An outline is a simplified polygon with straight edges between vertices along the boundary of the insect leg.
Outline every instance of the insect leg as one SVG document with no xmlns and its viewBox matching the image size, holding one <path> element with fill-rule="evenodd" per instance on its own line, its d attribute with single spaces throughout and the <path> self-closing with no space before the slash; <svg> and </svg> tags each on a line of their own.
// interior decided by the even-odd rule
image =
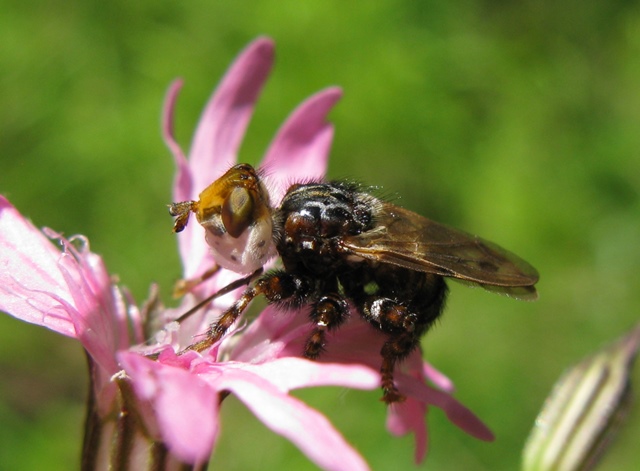
<svg viewBox="0 0 640 471">
<path fill-rule="evenodd" d="M 249 287 L 234 304 L 225 311 L 209 328 L 206 333 L 206 338 L 189 346 L 185 350 L 194 350 L 200 352 L 205 350 L 221 339 L 228 330 L 237 320 L 254 298 L 263 294 L 270 304 L 292 300 L 296 302 L 303 298 L 309 292 L 309 285 L 305 279 L 282 271 L 275 271 L 260 277 L 253 286 Z"/>
<path fill-rule="evenodd" d="M 382 357 L 381 374 L 381 384 L 383 391 L 383 401 L 387 403 L 399 402 L 405 399 L 395 386 L 393 373 L 397 362 L 410 354 L 418 345 L 421 332 L 417 328 L 418 316 L 410 311 L 408 307 L 389 298 L 377 296 L 367 296 L 363 304 L 363 317 L 372 324 L 388 334 L 389 338 L 384 344 L 380 352 Z"/>
<path fill-rule="evenodd" d="M 345 321 L 349 313 L 348 303 L 343 298 L 336 294 L 329 294 L 321 297 L 312 307 L 310 315 L 312 321 L 316 326 L 305 343 L 304 356 L 311 359 L 315 359 L 324 351 L 326 331 L 336 328 Z"/>
<path fill-rule="evenodd" d="M 183 296 L 192 290 L 201 283 L 205 281 L 210 278 L 220 270 L 220 268 L 218 265 L 214 265 L 213 267 L 207 270 L 201 275 L 193 278 L 185 279 L 181 279 L 176 282 L 174 286 L 173 295 L 174 298 L 179 298 Z"/>
<path fill-rule="evenodd" d="M 188 346 L 184 351 L 193 350 L 200 352 L 204 351 L 218 341 L 235 322 L 248 306 L 253 299 L 261 293 L 257 283 L 256 286 L 248 288 L 234 304 L 223 313 L 219 319 L 210 326 L 206 333 L 206 338 Z"/>
<path fill-rule="evenodd" d="M 180 323 L 215 299 L 229 293 L 242 286 L 250 283 L 254 278 L 262 273 L 263 269 L 260 268 L 253 273 L 247 276 L 232 282 L 227 285 L 208 297 L 180 316 L 180 317 L 175 320 Z"/>
<path fill-rule="evenodd" d="M 388 404 L 403 401 L 405 398 L 398 390 L 394 382 L 394 369 L 398 361 L 404 358 L 412 352 L 417 346 L 419 337 L 411 332 L 406 332 L 401 334 L 393 335 L 386 341 L 381 350 L 382 361 L 381 370 L 381 386 L 383 390 L 383 395 L 382 400 Z"/>
</svg>

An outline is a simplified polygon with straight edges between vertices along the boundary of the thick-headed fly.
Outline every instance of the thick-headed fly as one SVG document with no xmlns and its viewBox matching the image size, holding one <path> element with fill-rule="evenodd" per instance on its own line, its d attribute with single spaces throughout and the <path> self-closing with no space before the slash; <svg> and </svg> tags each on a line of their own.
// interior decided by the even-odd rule
<svg viewBox="0 0 640 471">
<path fill-rule="evenodd" d="M 382 348 L 381 382 L 384 402 L 391 403 L 405 399 L 394 386 L 394 366 L 418 347 L 421 337 L 441 314 L 447 291 L 444 277 L 450 277 L 519 299 L 534 300 L 537 294 L 534 286 L 538 279 L 537 271 L 522 259 L 491 242 L 430 220 L 410 211 L 381 200 L 363 190 L 356 184 L 341 182 L 295 184 L 289 188 L 278 208 L 270 206 L 268 193 L 259 175 L 249 164 L 238 164 L 200 193 L 198 201 L 174 203 L 169 210 L 176 219 L 174 232 L 183 230 L 192 211 L 206 231 L 206 238 L 220 266 L 245 273 L 260 269 L 276 251 L 282 261 L 282 268 L 258 276 L 237 301 L 210 326 L 205 339 L 187 348 L 201 352 L 220 339 L 236 321 L 253 298 L 262 294 L 269 303 L 297 307 L 309 305 L 313 329 L 305 344 L 303 356 L 316 359 L 326 347 L 325 333 L 341 325 L 353 310 L 388 337 Z"/>
</svg>

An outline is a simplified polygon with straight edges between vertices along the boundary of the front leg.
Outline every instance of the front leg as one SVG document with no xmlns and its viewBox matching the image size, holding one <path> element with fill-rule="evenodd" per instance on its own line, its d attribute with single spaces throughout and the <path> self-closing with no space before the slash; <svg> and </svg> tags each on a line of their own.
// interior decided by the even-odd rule
<svg viewBox="0 0 640 471">
<path fill-rule="evenodd" d="M 190 350 L 201 352 L 207 349 L 223 337 L 246 309 L 252 300 L 259 295 L 264 295 L 269 304 L 278 303 L 289 303 L 295 305 L 302 305 L 310 290 L 310 283 L 304 278 L 281 271 L 274 271 L 261 276 L 254 285 L 245 290 L 241 297 L 218 318 L 209 328 L 206 333 L 206 338 L 190 345 L 181 353 Z"/>
</svg>

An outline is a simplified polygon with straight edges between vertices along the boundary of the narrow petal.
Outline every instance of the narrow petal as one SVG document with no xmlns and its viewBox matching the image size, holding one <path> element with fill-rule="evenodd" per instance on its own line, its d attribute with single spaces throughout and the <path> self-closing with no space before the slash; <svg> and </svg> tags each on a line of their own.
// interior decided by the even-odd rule
<svg viewBox="0 0 640 471">
<path fill-rule="evenodd" d="M 173 121 L 175 105 L 177 100 L 177 96 L 183 85 L 183 80 L 175 80 L 170 86 L 167 92 L 163 108 L 162 119 L 162 135 L 167 146 L 173 154 L 177 169 L 174 185 L 173 197 L 175 201 L 183 201 L 188 200 L 192 197 L 193 191 L 193 183 L 187 160 L 184 153 L 175 138 Z"/>
<path fill-rule="evenodd" d="M 184 462 L 197 464 L 206 462 L 210 456 L 219 431 L 217 391 L 197 376 L 181 368 L 150 360 L 138 354 L 130 352 L 120 352 L 118 358 L 127 374 L 131 379 L 134 389 L 140 400 L 150 402 L 160 429 L 161 437 L 171 453 Z"/>
<path fill-rule="evenodd" d="M 444 391 L 449 393 L 453 392 L 455 388 L 453 383 L 448 377 L 438 370 L 432 365 L 426 362 L 423 362 L 422 367 L 422 371 L 425 377 L 434 384 L 440 389 Z"/>
<path fill-rule="evenodd" d="M 443 410 L 450 421 L 464 431 L 469 434 L 481 440 L 488 441 L 494 440 L 494 435 L 486 425 L 472 412 L 449 394 L 428 386 L 416 379 L 405 374 L 396 375 L 396 381 L 401 392 L 407 395 L 427 404 L 431 404 Z M 423 416 L 419 418 L 423 421 Z"/>
<path fill-rule="evenodd" d="M 299 181 L 318 180 L 323 179 L 327 168 L 329 153 L 333 137 L 333 127 L 326 119 L 329 112 L 340 98 L 342 94 L 341 89 L 333 87 L 317 93 L 304 102 L 291 114 L 274 139 L 265 157 L 262 166 L 266 171 L 274 205 L 282 199 L 288 187 L 293 183 L 292 174 Z"/>
<path fill-rule="evenodd" d="M 361 389 L 376 389 L 379 385 L 379 373 L 365 366 L 321 363 L 299 358 L 287 357 L 260 364 L 250 364 L 238 362 L 224 362 L 227 368 L 240 369 L 257 375 L 269 381 L 283 391 L 306 387 L 323 386 L 340 386 Z"/>
<path fill-rule="evenodd" d="M 312 461 L 321 468 L 327 470 L 343 470 L 356 471 L 369 469 L 365 461 L 343 438 L 325 417 L 300 401 L 283 393 L 269 382 L 251 373 L 236 370 L 227 372 L 217 381 L 217 386 L 231 391 L 266 425 L 272 430 L 290 440 Z"/>
<path fill-rule="evenodd" d="M 197 199 L 198 194 L 232 165 L 236 162 L 238 149 L 254 109 L 255 103 L 272 66 L 274 55 L 274 44 L 269 38 L 259 38 L 252 43 L 240 54 L 224 77 L 206 106 L 198 125 L 189 155 L 189 183 L 186 176 L 178 176 L 174 190 L 176 201 Z M 205 241 L 203 228 L 198 224 L 189 224 L 178 237 L 180 253 L 184 266 L 184 276 L 188 278 L 197 276 L 214 266 L 214 261 Z M 186 195 L 186 188 L 190 185 L 190 193 Z"/>
<path fill-rule="evenodd" d="M 419 464 L 424 460 L 428 446 L 428 438 L 425 417 L 427 410 L 426 405 L 412 398 L 407 398 L 404 402 L 391 405 L 387 418 L 387 428 L 392 435 L 401 436 L 413 432 L 414 434 L 415 449 L 414 456 L 415 462 Z"/>
<path fill-rule="evenodd" d="M 272 66 L 274 57 L 274 42 L 267 38 L 259 38 L 251 43 L 238 57 L 228 71 L 205 108 L 196 131 L 190 153 L 190 165 L 194 178 L 195 189 L 199 192 L 236 162 L 237 152 L 254 109 L 255 104 Z M 192 197 L 198 196 L 192 193 Z"/>
</svg>

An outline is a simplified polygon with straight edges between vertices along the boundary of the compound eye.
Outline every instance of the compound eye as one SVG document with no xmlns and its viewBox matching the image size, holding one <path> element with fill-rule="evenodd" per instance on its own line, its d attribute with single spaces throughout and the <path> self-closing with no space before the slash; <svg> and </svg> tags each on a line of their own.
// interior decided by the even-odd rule
<svg viewBox="0 0 640 471">
<path fill-rule="evenodd" d="M 252 197 L 250 191 L 245 188 L 239 187 L 235 187 L 225 200 L 221 210 L 221 218 L 226 230 L 231 237 L 238 238 L 253 222 L 252 218 L 254 207 L 254 202 Z"/>
</svg>

